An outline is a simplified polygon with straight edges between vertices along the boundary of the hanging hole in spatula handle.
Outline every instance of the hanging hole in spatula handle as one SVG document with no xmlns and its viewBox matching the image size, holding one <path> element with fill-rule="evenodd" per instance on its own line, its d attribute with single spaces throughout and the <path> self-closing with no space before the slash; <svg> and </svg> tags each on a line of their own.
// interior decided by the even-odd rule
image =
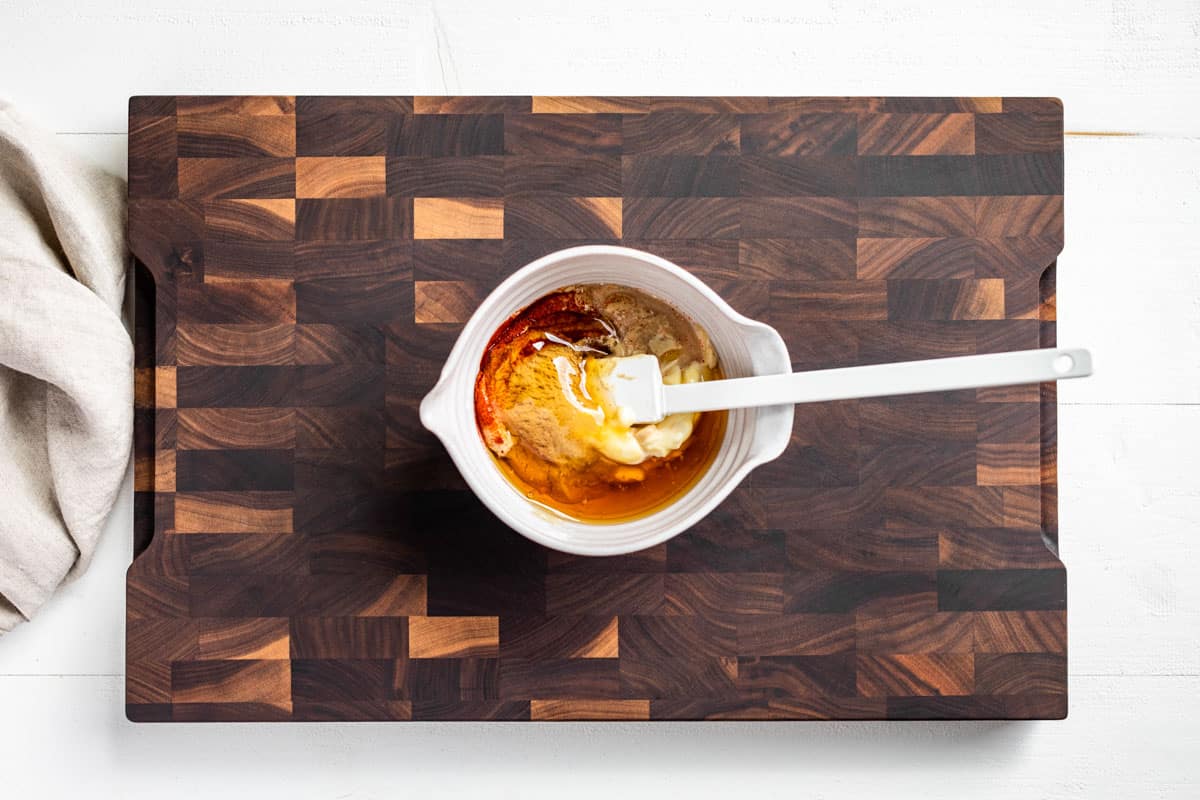
<svg viewBox="0 0 1200 800">
<path fill-rule="evenodd" d="M 1089 376 L 1092 372 L 1092 359 L 1089 351 L 1081 348 L 1055 348 L 1042 350 L 1020 351 L 1009 354 L 997 354 L 1001 356 L 1012 356 L 1014 368 L 1020 368 L 1021 359 L 1027 358 L 1031 373 L 1038 371 L 1044 376 L 1039 381 L 1050 381 Z"/>
</svg>

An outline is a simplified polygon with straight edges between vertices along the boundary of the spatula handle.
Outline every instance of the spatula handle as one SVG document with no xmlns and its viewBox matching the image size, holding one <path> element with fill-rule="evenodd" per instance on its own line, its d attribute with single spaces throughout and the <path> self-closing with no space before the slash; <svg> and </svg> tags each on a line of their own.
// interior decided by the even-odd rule
<svg viewBox="0 0 1200 800">
<path fill-rule="evenodd" d="M 1088 376 L 1092 371 L 1091 355 L 1086 349 L 1040 349 L 1034 350 L 895 363 L 734 379 L 663 387 L 666 414 L 836 400 L 1036 383 Z"/>
</svg>

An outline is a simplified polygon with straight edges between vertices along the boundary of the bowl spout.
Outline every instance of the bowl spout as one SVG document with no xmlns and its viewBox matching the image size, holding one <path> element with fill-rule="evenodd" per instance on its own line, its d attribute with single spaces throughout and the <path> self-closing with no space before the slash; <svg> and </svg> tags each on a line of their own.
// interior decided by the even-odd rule
<svg viewBox="0 0 1200 800">
<path fill-rule="evenodd" d="M 453 426 L 453 417 L 452 410 L 449 406 L 448 393 L 446 389 L 446 381 L 443 377 L 425 396 L 422 400 L 419 407 L 419 417 L 422 425 L 428 430 L 439 438 L 444 440 L 448 429 Z"/>
</svg>

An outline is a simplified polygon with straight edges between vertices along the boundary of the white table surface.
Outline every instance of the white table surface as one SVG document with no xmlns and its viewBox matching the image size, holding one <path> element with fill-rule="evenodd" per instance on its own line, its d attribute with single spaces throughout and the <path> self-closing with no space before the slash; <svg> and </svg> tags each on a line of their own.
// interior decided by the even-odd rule
<svg viewBox="0 0 1200 800">
<path fill-rule="evenodd" d="M 35 621 L 0 640 L 0 793 L 1 797 L 385 797 L 427 794 L 512 797 L 724 796 L 1061 798 L 1200 797 L 1200 213 L 1200 1 L 1057 3 L 1046 0 L 921 2 L 681 2 L 388 2 L 384 0 L 208 0 L 204 2 L 0 0 L 0 93 L 59 133 L 63 142 L 123 174 L 127 96 L 156 93 L 1057 95 L 1066 102 L 1066 247 L 1058 266 L 1059 342 L 1093 348 L 1098 375 L 1059 388 L 1061 544 L 1069 572 L 1070 718 L 1060 723 L 507 724 L 134 725 L 124 720 L 122 702 L 124 572 L 131 547 L 131 485 L 128 481 L 90 571 L 49 603 Z"/>
</svg>

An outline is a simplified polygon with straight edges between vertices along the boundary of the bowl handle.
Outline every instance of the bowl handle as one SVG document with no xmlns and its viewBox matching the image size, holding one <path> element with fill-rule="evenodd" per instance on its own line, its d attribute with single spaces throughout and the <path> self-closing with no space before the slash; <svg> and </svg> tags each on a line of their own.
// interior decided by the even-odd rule
<svg viewBox="0 0 1200 800">
<path fill-rule="evenodd" d="M 753 468 L 772 461 L 784 452 L 790 441 L 794 416 L 794 404 L 754 408 L 755 431 L 745 463 Z M 753 375 L 765 375 L 787 373 L 791 372 L 791 363 L 786 344 L 779 333 L 772 327 L 764 323 L 749 320 L 741 324 L 744 339 L 750 352 Z"/>
<path fill-rule="evenodd" d="M 749 349 L 753 376 L 787 373 L 791 371 L 791 364 L 786 345 L 778 332 L 767 324 L 751 320 L 741 324 L 744 339 Z"/>
</svg>

